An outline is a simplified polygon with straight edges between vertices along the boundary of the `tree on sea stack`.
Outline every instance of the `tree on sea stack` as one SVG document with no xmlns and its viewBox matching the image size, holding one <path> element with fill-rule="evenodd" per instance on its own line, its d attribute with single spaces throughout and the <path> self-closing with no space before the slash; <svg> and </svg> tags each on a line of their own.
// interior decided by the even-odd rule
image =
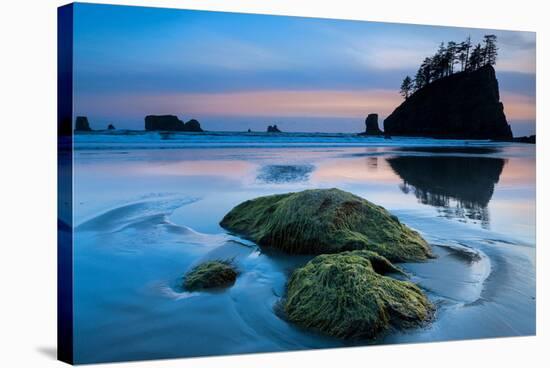
<svg viewBox="0 0 550 368">
<path fill-rule="evenodd" d="M 407 75 L 404 79 L 401 86 L 400 90 L 400 94 L 406 99 L 408 99 L 409 96 L 414 87 L 414 85 L 413 81 L 410 76 Z"/>
<path fill-rule="evenodd" d="M 497 39 L 496 35 L 495 35 L 489 34 L 491 35 L 485 35 L 483 40 L 484 44 L 483 51 L 483 60 L 485 65 L 495 65 L 496 63 L 497 53 L 498 49 L 496 45 L 496 39 Z"/>
<path fill-rule="evenodd" d="M 409 82 L 406 77 L 401 86 L 400 93 L 407 99 L 410 95 L 411 91 L 415 92 L 434 81 L 451 75 L 455 73 L 454 65 L 459 64 L 461 72 L 467 71 L 471 72 L 477 70 L 486 65 L 495 65 L 496 61 L 498 48 L 496 45 L 497 39 L 496 35 L 489 34 L 484 36 L 483 41 L 472 48 L 470 35 L 465 41 L 458 43 L 454 41 L 450 41 L 445 45 L 442 41 L 437 51 L 432 57 L 426 57 L 418 70 L 414 79 Z"/>
</svg>

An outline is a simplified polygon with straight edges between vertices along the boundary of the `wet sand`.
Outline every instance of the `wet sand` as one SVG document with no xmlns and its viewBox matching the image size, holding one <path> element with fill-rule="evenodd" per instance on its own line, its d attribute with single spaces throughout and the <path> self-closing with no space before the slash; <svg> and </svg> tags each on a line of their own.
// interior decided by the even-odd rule
<svg viewBox="0 0 550 368">
<path fill-rule="evenodd" d="M 387 343 L 403 343 L 527 335 L 535 334 L 535 146 L 516 144 L 487 144 L 477 145 L 453 143 L 453 147 L 423 141 L 389 144 L 381 139 L 365 147 L 326 144 L 316 145 L 297 143 L 283 149 L 271 147 L 216 147 L 163 149 L 136 147 L 93 148 L 89 145 L 75 151 L 75 283 L 75 356 L 78 363 L 277 351 Z M 361 196 L 388 209 L 403 222 L 417 230 L 431 243 L 438 257 L 427 262 L 402 264 L 412 281 L 421 286 L 437 306 L 435 320 L 422 328 L 404 331 L 391 331 L 375 340 L 346 342 L 304 331 L 286 322 L 278 308 L 289 273 L 311 258 L 263 251 L 249 241 L 227 234 L 217 223 L 237 203 L 262 195 L 328 187 L 337 187 Z M 234 258 L 240 272 L 235 285 L 225 291 L 188 293 L 180 289 L 181 276 L 204 259 Z"/>
</svg>

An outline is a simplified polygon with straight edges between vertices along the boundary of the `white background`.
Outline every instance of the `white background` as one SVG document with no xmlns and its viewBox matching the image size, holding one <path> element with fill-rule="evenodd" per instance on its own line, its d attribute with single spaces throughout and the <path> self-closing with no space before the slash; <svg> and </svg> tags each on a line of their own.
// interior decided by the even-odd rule
<svg viewBox="0 0 550 368">
<path fill-rule="evenodd" d="M 55 367 L 64 365 L 55 360 L 56 338 L 56 7 L 65 3 L 57 0 L 3 0 L 0 6 L 0 89 L 0 150 L 0 367 Z M 547 2 L 526 0 L 504 1 L 463 0 L 457 1 L 423 0 L 340 0 L 323 2 L 319 0 L 211 0 L 165 0 L 99 1 L 95 2 L 216 10 L 429 24 L 537 31 L 537 189 L 537 241 L 537 337 L 514 338 L 405 345 L 383 346 L 302 352 L 175 360 L 120 364 L 121 367 L 309 367 L 361 366 L 372 367 L 416 366 L 427 367 L 536 367 L 550 364 L 550 348 L 548 308 L 549 252 L 549 216 L 545 213 L 548 201 L 549 175 L 545 172 L 548 162 L 547 130 L 544 103 L 548 101 L 548 51 L 550 34 Z"/>
</svg>

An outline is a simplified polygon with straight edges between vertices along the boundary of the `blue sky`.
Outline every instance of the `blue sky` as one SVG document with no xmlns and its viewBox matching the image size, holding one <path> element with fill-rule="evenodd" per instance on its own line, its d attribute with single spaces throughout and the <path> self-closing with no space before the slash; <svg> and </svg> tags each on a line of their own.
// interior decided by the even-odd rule
<svg viewBox="0 0 550 368">
<path fill-rule="evenodd" d="M 369 112 L 378 112 L 383 120 L 402 100 L 397 91 L 405 74 L 413 74 L 422 60 L 434 53 L 441 41 L 461 41 L 469 35 L 476 43 L 487 33 L 497 34 L 500 50 L 496 68 L 506 113 L 516 136 L 535 132 L 535 33 L 305 18 L 152 8 L 86 4 L 76 4 L 75 9 L 74 44 L 75 114 L 88 116 L 93 128 L 99 129 L 111 122 L 119 128 L 142 129 L 144 116 L 148 114 L 177 114 L 184 120 L 196 117 L 206 130 L 264 130 L 267 124 L 276 122 L 286 131 L 339 131 L 350 132 L 363 130 L 364 118 Z"/>
</svg>

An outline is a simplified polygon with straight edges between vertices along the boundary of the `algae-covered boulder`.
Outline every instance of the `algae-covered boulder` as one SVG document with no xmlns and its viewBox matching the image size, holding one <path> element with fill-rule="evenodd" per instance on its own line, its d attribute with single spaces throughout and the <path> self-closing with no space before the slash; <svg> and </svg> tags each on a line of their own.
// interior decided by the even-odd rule
<svg viewBox="0 0 550 368">
<path fill-rule="evenodd" d="M 341 251 L 362 249 L 371 250 L 393 261 L 407 261 L 422 260 L 432 256 L 429 244 L 417 233 L 409 228 L 383 208 L 353 194 L 336 189 L 319 189 L 261 197 L 241 203 L 230 211 L 222 220 L 220 225 L 230 231 L 252 240 L 261 246 L 273 247 L 292 254 L 311 254 L 336 253 Z"/>
<path fill-rule="evenodd" d="M 317 256 L 303 267 L 294 271 L 289 281 L 284 308 L 288 320 L 304 328 L 339 338 L 371 338 L 392 326 L 396 328 L 409 328 L 417 326 L 430 319 L 433 314 L 434 307 L 420 289 L 412 283 L 382 275 L 395 270 L 394 266 L 387 260 L 373 252 L 365 251 L 351 251 L 334 254 L 328 254 Z"/>
<path fill-rule="evenodd" d="M 207 289 L 228 287 L 235 283 L 237 272 L 233 265 L 228 261 L 208 261 L 197 266 L 184 276 L 183 286 L 186 290 L 193 291 Z"/>
</svg>

